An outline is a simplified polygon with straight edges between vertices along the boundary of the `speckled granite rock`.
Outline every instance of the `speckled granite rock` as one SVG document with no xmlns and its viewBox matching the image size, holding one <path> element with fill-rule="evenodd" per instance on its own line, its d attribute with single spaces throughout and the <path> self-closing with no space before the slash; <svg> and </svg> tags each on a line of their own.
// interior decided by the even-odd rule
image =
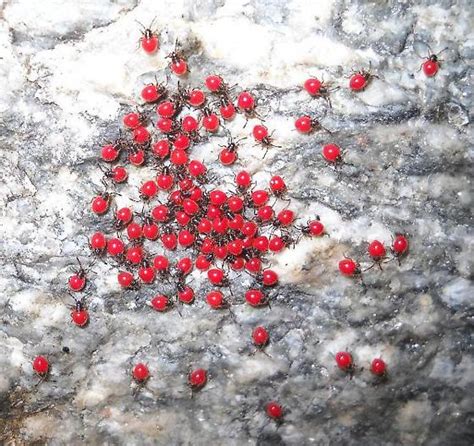
<svg viewBox="0 0 474 446">
<path fill-rule="evenodd" d="M 0 127 L 1 187 L 0 304 L 3 310 L 0 337 L 0 437 L 4 444 L 243 445 L 470 445 L 473 437 L 472 274 L 472 130 L 470 126 L 473 44 L 470 1 L 405 1 L 393 2 L 273 0 L 261 1 L 48 1 L 4 0 L 0 3 Z M 154 314 L 144 303 L 154 290 L 120 293 L 112 268 L 99 264 L 90 288 L 91 325 L 81 330 L 71 324 L 65 285 L 74 258 L 88 253 L 87 238 L 100 222 L 87 209 L 100 177 L 95 161 L 99 145 L 118 134 L 118 118 L 135 104 L 140 86 L 155 76 L 164 78 L 165 58 L 177 37 L 190 53 L 191 84 L 198 84 L 207 73 L 219 72 L 229 81 L 253 89 L 277 144 L 266 157 L 248 141 L 238 156 L 262 186 L 271 173 L 281 174 L 290 185 L 290 198 L 302 221 L 319 213 L 331 237 L 300 242 L 296 248 L 271 259 L 282 284 L 274 291 L 272 308 L 256 309 L 235 305 L 236 322 L 225 312 L 210 312 L 202 299 L 181 313 Z M 345 252 L 362 259 L 368 240 L 378 238 L 387 242 L 397 230 L 410 234 L 411 253 L 399 268 L 393 261 L 381 272 L 374 269 L 364 277 L 365 286 L 338 276 L 337 263 Z M 365 369 L 350 380 L 334 367 L 333 353 L 348 347 L 359 366 L 367 369 L 372 358 L 381 355 L 389 365 L 389 380 L 378 384 Z M 136 21 L 148 23 L 155 15 L 163 50 L 155 58 L 136 50 L 138 31 Z M 316 74 L 342 87 L 332 95 L 332 110 L 324 101 L 310 100 L 300 87 L 308 74 Z M 433 80 L 418 72 L 420 41 L 428 42 L 436 52 L 447 46 L 442 69 Z M 365 92 L 352 95 L 345 86 L 352 67 L 367 67 L 370 62 L 377 77 Z M 297 135 L 292 129 L 294 118 L 303 113 L 314 113 L 334 134 Z M 320 157 L 321 144 L 330 139 L 345 148 L 347 164 L 337 171 L 327 167 Z M 190 366 L 208 367 L 212 378 L 204 390 L 191 399 L 185 378 Z M 253 326 L 263 323 L 271 330 L 272 342 L 265 354 L 252 354 L 248 339 Z M 139 359 L 147 362 L 154 377 L 135 395 L 129 369 Z M 223 134 L 193 151 L 229 182 L 215 161 Z M 30 366 L 33 356 L 45 353 L 53 364 L 50 380 L 39 384 Z M 269 399 L 278 399 L 288 411 L 280 427 L 266 418 L 262 408 Z M 228 127 L 236 137 L 248 133 L 239 118 Z M 209 287 L 196 272 L 193 283 L 200 297 Z M 232 286 L 237 297 L 250 282 L 240 277 Z"/>
</svg>

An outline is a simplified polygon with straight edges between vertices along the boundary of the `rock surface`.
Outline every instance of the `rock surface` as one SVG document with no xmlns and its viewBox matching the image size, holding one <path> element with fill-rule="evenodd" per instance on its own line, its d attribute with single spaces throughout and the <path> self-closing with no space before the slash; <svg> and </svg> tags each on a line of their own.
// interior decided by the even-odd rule
<svg viewBox="0 0 474 446">
<path fill-rule="evenodd" d="M 392 2 L 275 0 L 242 2 L 237 0 L 173 1 L 46 1 L 4 0 L 0 2 L 0 132 L 1 186 L 0 303 L 2 310 L 0 337 L 0 438 L 4 444 L 245 445 L 470 445 L 474 434 L 472 415 L 473 388 L 472 323 L 473 312 L 472 151 L 472 13 L 469 1 L 404 1 Z M 240 303 L 234 307 L 235 322 L 227 312 L 211 312 L 201 297 L 194 306 L 160 315 L 144 304 L 162 285 L 123 294 L 118 288 L 115 269 L 99 263 L 88 289 L 91 324 L 82 330 L 70 323 L 70 300 L 65 285 L 77 255 L 87 262 L 89 235 L 100 226 L 100 219 L 91 215 L 88 203 L 101 182 L 95 159 L 102 143 L 117 136 L 122 115 L 139 103 L 140 86 L 154 78 L 165 79 L 166 59 L 177 37 L 190 55 L 190 85 L 200 84 L 206 74 L 215 73 L 254 92 L 277 145 L 262 160 L 262 152 L 248 139 L 239 154 L 239 166 L 245 166 L 263 187 L 272 173 L 283 176 L 290 188 L 291 203 L 302 223 L 318 213 L 331 237 L 301 240 L 297 247 L 271 259 L 282 283 L 273 293 L 273 307 L 255 310 Z M 366 262 L 367 242 L 376 238 L 388 244 L 396 231 L 410 235 L 410 253 L 400 266 L 391 261 L 382 272 L 374 268 L 365 274 L 364 285 L 340 276 L 336 266 L 345 253 Z M 300 86 L 311 73 L 341 87 L 331 95 L 332 109 L 322 100 L 310 99 Z M 219 146 L 227 137 L 223 132 L 192 152 L 210 164 L 223 183 L 230 184 L 233 176 L 215 162 Z M 136 49 L 140 22 L 148 24 L 154 16 L 162 47 L 153 58 Z M 316 115 L 333 134 L 298 135 L 293 129 L 294 118 L 306 113 Z M 428 42 L 435 52 L 447 47 L 438 76 L 427 79 L 419 69 L 426 47 Z M 346 86 L 352 68 L 368 68 L 377 76 L 363 93 L 353 94 Z M 344 166 L 335 170 L 325 164 L 320 156 L 321 144 L 334 141 L 346 150 Z M 186 383 L 188 369 L 197 366 L 209 369 L 209 384 L 191 399 Z M 359 366 L 352 381 L 335 367 L 333 353 L 348 348 Z M 253 327 L 262 324 L 270 330 L 272 342 L 265 352 L 254 354 L 249 341 Z M 133 363 L 146 361 L 153 376 L 142 390 L 136 393 L 129 374 Z M 38 384 L 30 363 L 37 354 L 47 355 L 52 365 L 50 380 Z M 266 418 L 263 407 L 275 398 L 287 411 L 280 427 Z M 388 380 L 379 383 L 368 371 L 371 359 L 380 356 L 389 364 Z M 234 136 L 248 136 L 249 128 L 240 117 L 228 126 Z M 239 277 L 231 286 L 239 301 L 251 280 Z M 193 272 L 194 286 L 199 297 L 209 288 L 202 276 Z"/>
</svg>

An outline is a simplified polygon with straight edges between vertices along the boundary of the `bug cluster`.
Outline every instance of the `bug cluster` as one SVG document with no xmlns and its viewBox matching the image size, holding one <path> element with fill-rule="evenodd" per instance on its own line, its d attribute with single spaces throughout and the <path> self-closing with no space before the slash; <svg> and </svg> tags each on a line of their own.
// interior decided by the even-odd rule
<svg viewBox="0 0 474 446">
<path fill-rule="evenodd" d="M 344 351 L 340 351 L 335 354 L 335 361 L 338 368 L 352 377 L 356 370 L 356 366 L 353 357 L 350 352 Z M 374 375 L 379 378 L 387 378 L 387 366 L 385 362 L 382 358 L 374 358 L 370 365 L 370 372 Z"/>
<path fill-rule="evenodd" d="M 232 166 L 237 161 L 241 140 L 235 140 L 226 128 L 226 123 L 241 115 L 246 121 L 260 118 L 257 99 L 251 91 L 227 84 L 220 75 L 212 74 L 205 78 L 202 86 L 195 87 L 179 82 L 174 86 L 157 82 L 144 85 L 140 93 L 142 102 L 137 110 L 131 110 L 121 118 L 123 129 L 118 138 L 100 147 L 99 159 L 103 189 L 91 201 L 91 212 L 101 219 L 101 230 L 90 235 L 89 244 L 95 261 L 103 261 L 116 267 L 118 283 L 123 290 L 141 289 L 141 294 L 148 296 L 148 310 L 160 313 L 179 310 L 180 305 L 192 305 L 196 299 L 203 299 L 211 310 L 231 311 L 233 305 L 244 304 L 254 307 L 269 306 L 272 296 L 271 290 L 279 281 L 278 273 L 268 267 L 271 256 L 295 245 L 303 237 L 320 237 L 326 234 L 324 225 L 318 217 L 298 225 L 296 213 L 288 207 L 274 206 L 277 202 L 281 204 L 288 192 L 287 185 L 280 175 L 272 175 L 265 187 L 258 187 L 247 170 L 234 171 L 232 183 L 227 188 L 216 184 L 216 177 L 204 162 L 192 157 L 193 147 L 212 140 L 214 136 L 227 136 L 227 143 L 220 146 L 218 160 L 224 166 Z M 368 245 L 368 253 L 372 264 L 363 270 L 358 262 L 350 258 L 339 261 L 339 271 L 346 276 L 360 276 L 363 272 L 392 260 L 398 260 L 408 252 L 408 240 L 404 234 L 396 234 L 391 246 L 391 256 L 382 242 L 375 240 Z M 91 267 L 84 269 L 78 259 L 79 268 L 68 280 L 68 286 L 75 303 L 71 313 L 72 323 L 84 329 L 91 320 L 83 294 Z M 118 207 L 120 195 L 131 174 L 145 167 L 153 174 L 140 184 L 134 206 Z M 189 72 L 188 62 L 180 50 L 178 41 L 174 50 L 168 55 L 170 72 L 183 81 Z M 312 76 L 301 86 L 312 97 L 325 99 L 330 106 L 330 93 L 336 89 Z M 249 137 L 266 152 L 274 145 L 272 132 L 260 121 L 249 132 Z M 160 49 L 159 34 L 145 27 L 139 44 L 147 54 L 154 54 Z M 304 134 L 325 129 L 316 118 L 304 115 L 295 120 L 295 129 Z M 374 75 L 363 69 L 351 76 L 348 87 L 355 92 L 365 89 Z M 330 165 L 343 162 L 343 150 L 333 142 L 322 147 L 322 156 Z M 202 388 L 209 379 L 207 369 L 197 368 L 188 373 L 188 385 L 194 390 Z M 262 351 L 270 341 L 271 335 L 264 326 L 256 326 L 251 334 L 251 342 Z M 198 297 L 189 278 L 190 273 L 196 270 L 208 278 L 208 292 Z M 355 368 L 352 354 L 343 350 L 335 355 L 336 366 L 352 375 Z M 142 386 L 152 375 L 145 363 L 136 363 L 131 372 L 132 378 Z M 240 296 L 234 296 L 231 285 L 243 274 L 247 275 L 252 285 Z M 43 378 L 48 375 L 50 364 L 44 356 L 37 356 L 33 362 L 34 371 Z M 422 66 L 427 77 L 435 75 L 439 67 L 439 59 L 431 54 Z M 268 417 L 278 420 L 283 417 L 283 407 L 274 400 L 265 405 Z M 380 358 L 374 358 L 369 369 L 379 377 L 386 375 L 386 363 Z"/>
<path fill-rule="evenodd" d="M 408 252 L 409 245 L 407 237 L 403 234 L 396 234 L 396 235 L 392 242 L 390 249 L 390 255 L 387 254 L 387 249 L 384 244 L 384 243 L 378 240 L 373 240 L 367 247 L 367 253 L 371 260 L 371 264 L 364 269 L 362 269 L 360 263 L 352 258 L 346 257 L 339 262 L 339 270 L 341 274 L 351 277 L 360 276 L 365 272 L 377 265 L 381 271 L 383 269 L 382 264 L 397 260 L 400 265 L 401 260 Z"/>
</svg>

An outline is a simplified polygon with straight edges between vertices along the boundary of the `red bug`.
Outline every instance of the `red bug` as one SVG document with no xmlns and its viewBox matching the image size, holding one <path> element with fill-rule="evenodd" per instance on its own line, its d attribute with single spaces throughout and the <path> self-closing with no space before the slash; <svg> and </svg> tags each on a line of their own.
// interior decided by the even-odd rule
<svg viewBox="0 0 474 446">
<path fill-rule="evenodd" d="M 421 64 L 420 69 L 422 69 L 424 73 L 427 77 L 432 77 L 436 75 L 439 70 L 440 66 L 440 62 L 439 55 L 443 52 L 449 48 L 445 48 L 435 55 L 429 46 L 430 45 L 426 45 L 428 52 L 428 56 L 424 58 L 426 60 Z"/>
<path fill-rule="evenodd" d="M 254 98 L 252 94 L 247 91 L 242 91 L 238 96 L 237 101 L 237 105 L 242 112 L 248 117 L 249 117 L 255 114 L 254 111 L 256 104 L 255 98 Z"/>
<path fill-rule="evenodd" d="M 304 89 L 313 97 L 320 97 L 324 98 L 327 102 L 330 107 L 331 105 L 329 96 L 330 92 L 335 90 L 338 88 L 329 89 L 329 84 L 327 84 L 314 77 L 313 77 L 306 80 L 304 84 Z"/>
<path fill-rule="evenodd" d="M 207 208 L 207 212 L 206 214 L 207 218 L 214 220 L 216 218 L 220 218 L 222 215 L 220 208 L 212 204 L 209 204 Z"/>
<path fill-rule="evenodd" d="M 153 103 L 157 101 L 161 98 L 166 94 L 166 87 L 162 84 L 149 84 L 142 88 L 141 96 L 144 101 L 148 103 Z"/>
<path fill-rule="evenodd" d="M 269 336 L 268 332 L 265 327 L 261 326 L 258 326 L 253 330 L 252 334 L 252 338 L 253 342 L 257 347 L 262 348 L 268 344 L 269 340 Z"/>
<path fill-rule="evenodd" d="M 202 126 L 204 127 L 206 131 L 211 132 L 215 132 L 218 130 L 220 123 L 219 117 L 209 109 L 205 107 L 202 111 L 203 115 L 201 122 Z"/>
<path fill-rule="evenodd" d="M 197 244 L 201 253 L 206 255 L 211 254 L 213 253 L 215 245 L 215 242 L 213 238 L 209 237 L 205 237 L 204 239 L 199 239 L 198 243 Z"/>
<path fill-rule="evenodd" d="M 272 139 L 272 134 L 269 134 L 267 127 L 266 127 L 262 125 L 257 125 L 253 128 L 252 132 L 254 139 L 259 143 L 265 148 L 266 148 L 263 158 L 265 158 L 269 148 L 272 147 L 280 147 L 273 144 Z"/>
<path fill-rule="evenodd" d="M 118 184 L 122 183 L 126 181 L 128 177 L 128 173 L 126 169 L 122 166 L 118 165 L 113 167 L 113 168 L 108 169 L 103 167 L 104 166 L 99 165 L 99 167 L 104 174 L 104 178 L 107 179 L 111 179 L 114 183 Z"/>
<path fill-rule="evenodd" d="M 107 162 L 111 162 L 115 161 L 118 157 L 120 153 L 121 148 L 120 145 L 108 144 L 104 146 L 103 146 L 101 150 L 101 156 L 102 160 Z"/>
<path fill-rule="evenodd" d="M 192 270 L 193 266 L 193 262 L 191 258 L 189 257 L 186 257 L 179 259 L 176 265 L 178 271 L 181 275 L 185 275 L 189 274 Z"/>
<path fill-rule="evenodd" d="M 178 298 L 180 302 L 187 304 L 192 304 L 194 300 L 194 290 L 184 282 L 183 278 L 179 278 L 176 284 L 176 288 L 178 292 Z"/>
<path fill-rule="evenodd" d="M 361 70 L 352 74 L 349 81 L 349 86 L 352 91 L 361 91 L 365 89 L 372 78 L 377 76 L 371 74 L 370 70 Z"/>
<path fill-rule="evenodd" d="M 277 273 L 272 270 L 268 269 L 267 269 L 259 273 L 256 277 L 256 281 L 262 284 L 267 287 L 275 286 L 278 282 L 278 277 Z"/>
<path fill-rule="evenodd" d="M 229 218 L 228 225 L 229 229 L 231 229 L 235 231 L 239 231 L 243 227 L 244 221 L 243 217 L 239 214 L 235 214 L 230 220 Z"/>
<path fill-rule="evenodd" d="M 173 149 L 170 155 L 170 159 L 171 163 L 177 166 L 181 166 L 185 165 L 188 161 L 188 156 L 184 150 L 177 149 Z"/>
<path fill-rule="evenodd" d="M 118 256 L 122 255 L 125 250 L 125 246 L 122 240 L 121 240 L 117 238 L 111 238 L 107 243 L 107 250 L 108 254 L 115 257 Z"/>
<path fill-rule="evenodd" d="M 148 27 L 143 26 L 141 23 L 138 22 L 142 28 L 142 36 L 140 39 L 140 43 L 143 50 L 148 54 L 153 54 L 158 50 L 159 46 L 159 41 L 158 36 L 156 32 L 152 31 L 152 24 Z"/>
<path fill-rule="evenodd" d="M 183 131 L 189 133 L 194 132 L 198 130 L 198 122 L 193 116 L 187 115 L 181 121 L 181 127 Z"/>
<path fill-rule="evenodd" d="M 376 261 L 378 262 L 384 259 L 386 255 L 386 251 L 385 247 L 382 242 L 378 241 L 379 240 L 374 240 L 369 244 L 368 248 L 368 252 L 371 257 Z"/>
<path fill-rule="evenodd" d="M 284 234 L 280 236 L 273 236 L 269 241 L 268 247 L 270 251 L 275 252 L 279 252 L 288 246 L 293 245 L 295 244 L 295 240 L 288 234 Z"/>
<path fill-rule="evenodd" d="M 123 118 L 123 123 L 126 127 L 130 129 L 134 129 L 141 125 L 143 119 L 140 115 L 140 114 L 133 112 L 126 114 Z"/>
<path fill-rule="evenodd" d="M 157 255 L 153 260 L 153 265 L 156 270 L 161 274 L 159 275 L 165 276 L 169 274 L 169 261 L 167 257 L 162 255 Z"/>
<path fill-rule="evenodd" d="M 175 114 L 177 111 L 176 105 L 171 101 L 162 101 L 158 106 L 156 110 L 158 115 L 164 118 L 172 118 Z"/>
<path fill-rule="evenodd" d="M 269 185 L 271 190 L 275 196 L 280 197 L 286 192 L 287 188 L 285 182 L 281 176 L 275 175 L 270 179 Z"/>
<path fill-rule="evenodd" d="M 172 188 L 174 184 L 174 177 L 171 172 L 170 168 L 168 166 L 164 166 L 160 173 L 158 174 L 156 178 L 156 182 L 158 186 L 161 190 L 168 190 Z"/>
<path fill-rule="evenodd" d="M 270 197 L 267 191 L 258 189 L 252 192 L 251 195 L 252 205 L 255 207 L 259 207 L 264 205 L 269 201 Z"/>
<path fill-rule="evenodd" d="M 170 307 L 170 301 L 168 297 L 164 295 L 157 295 L 150 302 L 152 307 L 157 311 L 162 312 L 167 311 Z"/>
<path fill-rule="evenodd" d="M 179 233 L 178 236 L 178 242 L 181 246 L 186 248 L 192 246 L 194 243 L 196 238 L 194 234 L 190 231 L 186 229 L 182 229 Z"/>
<path fill-rule="evenodd" d="M 150 134 L 148 130 L 144 127 L 142 126 L 138 126 L 140 127 L 136 127 L 133 131 L 133 138 L 135 143 L 140 144 L 144 144 L 148 142 L 150 138 Z M 139 162 L 133 160 L 142 152 L 136 149 L 133 153 L 134 157 L 133 159 L 131 154 L 128 159 L 135 165 L 139 165 L 143 164 L 143 161 Z"/>
<path fill-rule="evenodd" d="M 83 268 L 79 258 L 76 258 L 79 265 L 79 270 L 75 271 L 73 275 L 69 277 L 68 282 L 69 288 L 71 291 L 78 292 L 83 290 L 86 284 L 86 275 L 87 271 Z"/>
<path fill-rule="evenodd" d="M 201 368 L 193 370 L 188 374 L 188 382 L 192 390 L 198 390 L 202 388 L 207 382 L 207 371 L 204 369 Z"/>
<path fill-rule="evenodd" d="M 319 80 L 316 78 L 308 78 L 304 83 L 304 89 L 312 96 L 319 96 L 321 93 L 321 88 L 322 90 L 324 83 Z"/>
<path fill-rule="evenodd" d="M 301 230 L 302 234 L 306 236 L 321 236 L 325 234 L 325 229 L 319 218 L 319 216 L 316 216 L 315 220 L 308 221 L 305 226 L 297 228 Z"/>
<path fill-rule="evenodd" d="M 191 138 L 187 135 L 183 133 L 178 133 L 173 136 L 173 147 L 176 149 L 183 150 L 187 150 L 191 145 Z"/>
<path fill-rule="evenodd" d="M 74 308 L 71 312 L 71 319 L 76 326 L 82 327 L 86 326 L 89 320 L 89 315 L 87 310 L 84 304 L 83 298 L 77 299 L 73 296 L 72 296 L 75 302 Z"/>
<path fill-rule="evenodd" d="M 235 271 L 239 271 L 243 269 L 245 265 L 245 261 L 242 257 L 228 256 L 226 260 L 230 265 L 231 269 L 233 269 Z"/>
<path fill-rule="evenodd" d="M 118 209 L 115 214 L 115 220 L 114 225 L 117 229 L 121 229 L 128 225 L 128 223 L 130 223 L 133 218 L 133 211 L 128 207 L 124 207 L 119 209 Z"/>
<path fill-rule="evenodd" d="M 354 365 L 352 356 L 349 352 L 343 351 L 336 353 L 335 358 L 337 366 L 342 370 L 351 372 L 352 370 L 353 372 Z"/>
<path fill-rule="evenodd" d="M 237 100 L 238 107 L 242 110 L 248 110 L 246 111 L 253 109 L 255 106 L 255 100 L 251 93 L 244 91 L 239 94 Z"/>
<path fill-rule="evenodd" d="M 281 211 L 277 214 L 277 216 L 276 221 L 273 222 L 274 226 L 291 226 L 295 218 L 295 215 L 293 211 L 289 209 L 285 209 Z"/>
<path fill-rule="evenodd" d="M 129 240 L 137 240 L 141 239 L 143 235 L 142 226 L 139 224 L 135 222 L 130 222 L 132 223 L 128 224 L 127 229 L 126 229 Z"/>
<path fill-rule="evenodd" d="M 215 206 L 219 206 L 223 205 L 226 201 L 227 197 L 226 193 L 219 189 L 213 189 L 209 194 L 209 198 L 211 203 Z"/>
<path fill-rule="evenodd" d="M 299 132 L 304 133 L 309 133 L 317 129 L 323 129 L 329 133 L 331 133 L 330 131 L 321 125 L 319 120 L 306 115 L 298 118 L 295 122 L 295 127 Z"/>
<path fill-rule="evenodd" d="M 246 171 L 241 171 L 236 175 L 235 180 L 238 189 L 242 192 L 246 190 L 250 187 L 252 183 L 252 179 L 250 174 Z"/>
<path fill-rule="evenodd" d="M 374 375 L 381 376 L 385 376 L 387 371 L 386 368 L 386 363 L 380 358 L 374 358 L 371 364 L 370 370 Z"/>
<path fill-rule="evenodd" d="M 236 113 L 236 109 L 234 105 L 229 98 L 225 96 L 221 96 L 219 99 L 218 103 L 219 109 L 220 114 L 224 120 L 228 121 L 233 119 Z"/>
<path fill-rule="evenodd" d="M 400 257 L 404 255 L 408 252 L 409 245 L 408 240 L 403 234 L 396 234 L 396 236 L 392 243 L 391 250 L 394 256 L 399 258 Z"/>
<path fill-rule="evenodd" d="M 193 177 L 197 179 L 198 178 L 202 178 L 205 176 L 207 169 L 203 163 L 197 160 L 193 160 L 189 162 L 188 168 L 189 174 Z"/>
<path fill-rule="evenodd" d="M 272 401 L 267 404 L 265 409 L 267 416 L 275 420 L 279 420 L 282 418 L 283 414 L 283 409 L 281 405 L 274 401 Z"/>
<path fill-rule="evenodd" d="M 177 50 L 178 44 L 177 40 L 175 50 L 166 57 L 170 59 L 169 67 L 173 73 L 179 76 L 185 75 L 188 71 L 188 67 L 187 62 L 183 55 Z"/>
<path fill-rule="evenodd" d="M 227 286 L 228 282 L 224 272 L 222 269 L 216 268 L 212 268 L 207 273 L 209 281 L 214 285 L 221 286 Z"/>
<path fill-rule="evenodd" d="M 144 220 L 141 230 L 142 233 L 145 238 L 152 241 L 157 239 L 159 235 L 159 228 L 157 224 L 153 222 L 152 218 L 150 217 L 145 217 Z M 130 227 L 130 224 L 127 229 L 127 231 Z"/>
<path fill-rule="evenodd" d="M 35 357 L 32 364 L 33 368 L 34 371 L 39 375 L 43 377 L 44 377 L 48 374 L 50 366 L 48 360 L 43 356 L 39 356 Z"/>
<path fill-rule="evenodd" d="M 322 151 L 322 155 L 326 161 L 327 161 L 331 163 L 337 163 L 343 160 L 342 159 L 341 153 L 342 154 L 340 147 L 335 144 L 327 144 L 323 146 Z"/>
<path fill-rule="evenodd" d="M 237 150 L 241 141 L 246 138 L 242 138 L 238 140 L 234 141 L 232 137 L 229 137 L 228 141 L 226 146 L 221 148 L 221 151 L 219 155 L 219 159 L 223 165 L 232 165 L 236 161 L 237 157 Z"/>
<path fill-rule="evenodd" d="M 268 299 L 264 293 L 260 290 L 256 289 L 251 289 L 245 292 L 245 299 L 248 304 L 254 307 L 259 307 L 268 304 Z"/>
<path fill-rule="evenodd" d="M 223 147 L 219 155 L 219 159 L 221 163 L 221 164 L 226 166 L 231 165 L 236 161 L 237 157 L 236 147 Z"/>
<path fill-rule="evenodd" d="M 227 249 L 231 254 L 235 256 L 239 256 L 242 252 L 243 248 L 243 242 L 239 239 L 233 239 L 227 243 Z"/>
<path fill-rule="evenodd" d="M 133 146 L 129 148 L 128 159 L 128 161 L 133 165 L 139 167 L 137 166 L 142 166 L 145 162 L 146 158 L 145 154 L 145 150 L 142 149 L 137 146 Z M 138 128 L 139 131 L 142 128 Z"/>
<path fill-rule="evenodd" d="M 175 250 L 177 246 L 178 242 L 178 239 L 172 227 L 165 227 L 162 233 L 161 238 L 162 243 L 165 248 L 169 250 Z"/>
<path fill-rule="evenodd" d="M 128 271 L 120 271 L 117 276 L 117 281 L 118 279 L 119 285 L 123 288 L 127 288 L 134 289 L 137 287 L 137 283 L 132 273 Z"/>
<path fill-rule="evenodd" d="M 269 243 L 268 247 L 270 251 L 275 252 L 279 252 L 285 248 L 286 244 L 282 237 L 277 236 L 273 236 L 269 241 Z"/>
<path fill-rule="evenodd" d="M 92 251 L 97 255 L 101 255 L 104 251 L 106 248 L 107 244 L 107 240 L 104 234 L 100 232 L 95 232 L 91 237 L 89 243 L 89 245 Z"/>
<path fill-rule="evenodd" d="M 98 215 L 102 215 L 106 213 L 108 211 L 111 201 L 111 196 L 112 195 L 107 192 L 103 192 L 92 200 L 91 208 L 94 213 Z"/>
<path fill-rule="evenodd" d="M 168 221 L 170 217 L 170 211 L 168 206 L 163 204 L 161 204 L 154 207 L 151 212 L 151 215 L 154 220 L 161 223 L 164 223 Z"/>
<path fill-rule="evenodd" d="M 256 237 L 253 239 L 252 246 L 254 249 L 262 253 L 264 253 L 268 250 L 268 246 L 269 242 L 268 238 L 266 235 L 263 235 Z"/>
<path fill-rule="evenodd" d="M 255 125 L 252 131 L 255 140 L 265 145 L 271 145 L 271 141 L 269 133 L 267 127 L 266 127 L 262 125 Z"/>
<path fill-rule="evenodd" d="M 248 237 L 253 237 L 256 233 L 258 231 L 258 227 L 256 223 L 253 221 L 247 221 L 242 225 L 241 232 L 241 233 Z"/>
<path fill-rule="evenodd" d="M 214 291 L 216 290 L 209 292 L 206 296 L 206 300 L 209 306 L 214 309 L 219 309 L 224 308 L 225 304 L 225 300 L 223 294 L 219 291 Z"/>
<path fill-rule="evenodd" d="M 349 258 L 345 258 L 339 262 L 339 270 L 343 275 L 347 276 L 351 276 L 360 275 L 361 273 L 359 265 L 353 260 Z"/>
<path fill-rule="evenodd" d="M 214 257 L 213 254 L 202 254 L 198 255 L 195 261 L 195 264 L 196 268 L 202 271 L 208 270 L 210 266 Z"/>
<path fill-rule="evenodd" d="M 137 245 L 138 246 L 133 246 L 128 249 L 127 248 L 126 257 L 127 261 L 133 264 L 137 265 L 141 263 L 143 259 L 144 255 L 143 249 L 141 246 Z"/>
<path fill-rule="evenodd" d="M 208 75 L 205 80 L 205 84 L 209 91 L 214 92 L 212 93 L 217 93 L 225 90 L 226 87 L 224 82 L 222 78 L 218 75 Z"/>
<path fill-rule="evenodd" d="M 167 134 L 171 134 L 175 132 L 177 124 L 176 122 L 169 118 L 159 118 L 156 124 L 156 127 L 163 133 Z"/>
<path fill-rule="evenodd" d="M 170 142 L 166 139 L 161 139 L 151 145 L 151 149 L 154 156 L 160 159 L 164 159 L 167 158 L 170 152 Z"/>
<path fill-rule="evenodd" d="M 213 252 L 214 256 L 217 258 L 222 260 L 226 258 L 228 254 L 228 250 L 224 240 L 219 240 L 215 246 Z"/>
<path fill-rule="evenodd" d="M 187 93 L 186 96 L 186 101 L 191 105 L 194 107 L 198 107 L 202 106 L 205 102 L 206 101 L 206 97 L 203 91 L 198 89 L 194 89 Z"/>
<path fill-rule="evenodd" d="M 150 373 L 148 368 L 145 364 L 141 363 L 139 363 L 134 366 L 132 373 L 133 379 L 139 383 L 144 383 L 150 377 Z"/>
<path fill-rule="evenodd" d="M 142 184 L 140 188 L 140 198 L 144 200 L 148 200 L 154 197 L 158 192 L 158 187 L 155 181 L 151 180 L 149 180 Z"/>
<path fill-rule="evenodd" d="M 226 203 L 225 204 L 225 208 L 232 214 L 237 214 L 243 211 L 244 207 L 244 200 L 238 196 L 234 195 L 228 198 Z M 229 215 L 229 219 L 235 218 L 234 217 L 234 215 Z"/>
<path fill-rule="evenodd" d="M 149 263 L 145 261 L 142 265 L 138 270 L 138 275 L 142 282 L 148 284 L 153 283 L 155 279 L 155 271 L 153 267 L 149 265 Z"/>
</svg>

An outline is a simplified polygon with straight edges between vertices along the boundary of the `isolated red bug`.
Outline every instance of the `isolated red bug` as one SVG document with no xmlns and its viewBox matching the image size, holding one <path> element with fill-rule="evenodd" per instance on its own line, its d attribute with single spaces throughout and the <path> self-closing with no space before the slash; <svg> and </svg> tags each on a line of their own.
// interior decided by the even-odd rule
<svg viewBox="0 0 474 446">
<path fill-rule="evenodd" d="M 274 401 L 270 401 L 266 406 L 266 414 L 271 418 L 275 420 L 279 420 L 282 418 L 283 414 L 283 410 L 281 405 Z"/>
<path fill-rule="evenodd" d="M 145 27 L 139 23 L 142 28 L 142 36 L 140 39 L 140 44 L 143 50 L 148 54 L 153 54 L 158 50 L 159 46 L 159 41 L 157 33 L 151 30 L 152 23 L 149 27 Z"/>
<path fill-rule="evenodd" d="M 191 387 L 193 390 L 197 390 L 201 388 L 206 384 L 207 380 L 207 371 L 204 369 L 200 368 L 194 370 L 189 373 L 188 378 L 188 382 Z"/>
<path fill-rule="evenodd" d="M 33 363 L 32 365 L 34 370 L 37 374 L 41 376 L 45 376 L 48 374 L 50 366 L 48 360 L 43 356 L 38 356 L 34 358 Z"/>
<path fill-rule="evenodd" d="M 166 57 L 170 59 L 169 67 L 173 73 L 177 75 L 177 76 L 181 76 L 185 75 L 188 71 L 188 67 L 187 62 L 181 53 L 176 49 Z"/>
<path fill-rule="evenodd" d="M 132 371 L 132 375 L 135 381 L 142 383 L 146 381 L 150 376 L 150 373 L 148 368 L 145 364 L 141 363 L 137 363 L 134 367 Z"/>
</svg>

